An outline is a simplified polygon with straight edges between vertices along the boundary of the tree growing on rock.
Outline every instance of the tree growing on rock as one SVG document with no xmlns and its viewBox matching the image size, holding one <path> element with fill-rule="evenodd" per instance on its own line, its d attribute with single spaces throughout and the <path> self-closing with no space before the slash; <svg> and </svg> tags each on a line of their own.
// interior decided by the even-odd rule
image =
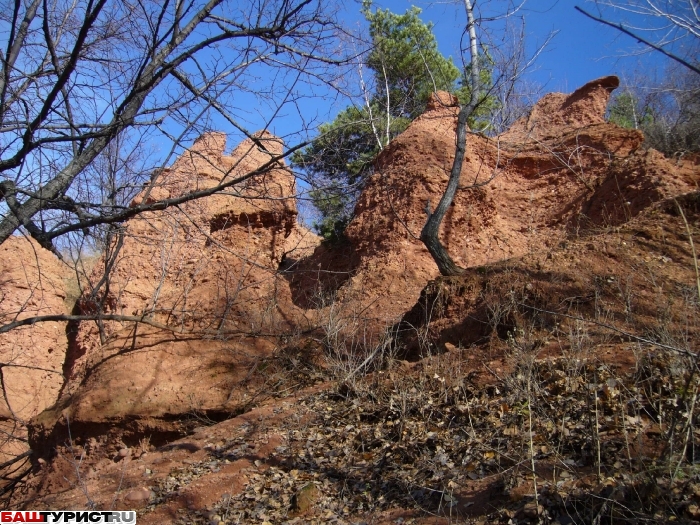
<svg viewBox="0 0 700 525">
<path fill-rule="evenodd" d="M 419 19 L 420 9 L 413 7 L 401 15 L 380 9 L 372 11 L 371 2 L 365 0 L 362 11 L 369 24 L 371 47 L 360 67 L 365 66 L 373 73 L 369 86 L 363 82 L 362 104 L 353 105 L 340 112 L 334 121 L 321 126 L 319 137 L 310 145 L 293 156 L 294 164 L 308 173 L 313 186 L 311 198 L 322 216 L 316 226 L 318 231 L 329 239 L 342 233 L 350 218 L 354 204 L 367 176 L 372 173 L 372 163 L 377 154 L 395 137 L 406 129 L 409 124 L 425 110 L 429 95 L 436 89 L 456 93 L 463 97 L 468 97 L 470 85 L 459 87 L 460 72 L 451 59 L 445 57 L 439 52 L 431 24 L 425 24 Z M 483 74 L 488 75 L 488 70 L 484 67 Z"/>
<path fill-rule="evenodd" d="M 463 274 L 465 270 L 457 266 L 439 239 L 440 226 L 457 192 L 460 187 L 460 178 L 465 156 L 470 122 L 481 111 L 490 106 L 493 95 L 499 85 L 514 86 L 523 71 L 540 52 L 535 53 L 534 58 L 522 64 L 517 54 L 506 60 L 492 81 L 490 72 L 487 76 L 483 73 L 489 66 L 484 60 L 485 52 L 481 48 L 477 27 L 482 18 L 477 18 L 472 0 L 464 0 L 467 22 L 466 27 L 469 61 L 464 68 L 463 89 L 458 100 L 459 106 L 456 134 L 455 155 L 447 186 L 441 198 L 433 210 L 430 202 L 426 203 L 427 220 L 420 233 L 420 238 L 435 261 L 441 274 L 447 276 Z M 514 8 L 507 8 L 504 17 L 508 17 L 522 6 L 524 2 Z M 482 186 L 489 183 L 495 175 L 489 178 L 470 187 Z"/>
<path fill-rule="evenodd" d="M 441 275 L 458 275 L 464 272 L 464 269 L 456 265 L 439 239 L 439 227 L 449 207 L 453 201 L 458 188 L 466 150 L 466 142 L 469 118 L 476 110 L 482 100 L 483 87 L 481 81 L 477 34 L 473 6 L 470 0 L 465 0 L 465 6 L 467 17 L 467 24 L 466 29 L 469 40 L 469 50 L 471 58 L 468 82 L 471 87 L 469 99 L 462 102 L 458 116 L 455 155 L 447 187 L 434 211 L 430 209 L 430 202 L 426 206 L 427 220 L 421 232 L 420 237 L 436 263 Z"/>
</svg>

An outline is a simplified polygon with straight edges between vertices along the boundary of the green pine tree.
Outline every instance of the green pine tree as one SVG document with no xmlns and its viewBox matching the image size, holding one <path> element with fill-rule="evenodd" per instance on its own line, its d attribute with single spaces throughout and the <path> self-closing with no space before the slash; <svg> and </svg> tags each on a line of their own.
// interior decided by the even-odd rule
<svg viewBox="0 0 700 525">
<path fill-rule="evenodd" d="M 361 107 L 351 106 L 340 112 L 334 120 L 321 126 L 318 137 L 311 145 L 292 156 L 292 164 L 308 173 L 313 186 L 311 197 L 320 214 L 320 219 L 315 225 L 318 232 L 328 239 L 337 238 L 350 220 L 353 208 L 365 180 L 372 172 L 372 163 L 377 154 L 392 139 L 404 131 L 412 121 L 425 111 L 429 95 L 437 89 L 454 93 L 461 97 L 468 97 L 468 92 L 459 86 L 460 72 L 451 59 L 445 57 L 439 52 L 431 24 L 425 24 L 419 19 L 420 9 L 414 6 L 401 15 L 380 9 L 372 11 L 371 0 L 364 0 L 362 12 L 368 22 L 372 46 L 366 60 L 366 67 L 373 73 L 375 91 L 368 96 L 369 103 Z M 490 84 L 490 72 L 486 67 L 485 86 Z M 474 118 L 491 110 L 486 103 L 482 112 Z"/>
<path fill-rule="evenodd" d="M 318 137 L 311 145 L 292 156 L 293 165 L 306 171 L 314 187 L 311 197 L 322 218 L 315 225 L 318 231 L 327 238 L 335 238 L 349 221 L 357 197 L 364 181 L 372 172 L 372 162 L 377 153 L 392 139 L 404 131 L 412 121 L 424 111 L 430 94 L 435 88 L 455 92 L 460 73 L 450 58 L 445 58 L 438 50 L 431 24 L 424 24 L 419 17 L 420 9 L 413 7 L 401 15 L 380 9 L 372 11 L 370 2 L 365 1 L 362 12 L 369 23 L 372 48 L 368 55 L 366 64 L 372 73 L 377 90 L 369 95 L 369 107 L 351 106 L 340 112 L 334 120 L 321 126 Z"/>
</svg>

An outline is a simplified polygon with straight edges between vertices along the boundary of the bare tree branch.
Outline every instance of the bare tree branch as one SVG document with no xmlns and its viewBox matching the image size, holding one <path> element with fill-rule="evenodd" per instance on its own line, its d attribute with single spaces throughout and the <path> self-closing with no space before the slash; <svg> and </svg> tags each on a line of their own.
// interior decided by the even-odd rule
<svg viewBox="0 0 700 525">
<path fill-rule="evenodd" d="M 145 316 L 132 316 L 100 313 L 92 315 L 75 315 L 59 314 L 29 317 L 0 326 L 0 334 L 6 333 L 21 326 L 30 326 L 42 322 L 50 322 L 91 321 L 99 320 L 106 321 L 113 321 L 142 323 L 157 328 L 174 332 L 179 331 L 176 329 L 152 320 Z"/>
<path fill-rule="evenodd" d="M 663 46 L 650 41 L 640 36 L 627 28 L 620 22 L 617 23 L 606 20 L 602 17 L 598 17 L 584 10 L 580 6 L 575 6 L 576 10 L 595 21 L 611 27 L 635 39 L 639 42 L 663 54 L 669 58 L 681 64 L 695 73 L 700 74 L 700 68 L 690 63 L 674 53 L 667 51 Z"/>
<path fill-rule="evenodd" d="M 54 13 L 52 3 L 33 0 L 22 15 L 23 4 L 16 1 L 8 47 L 1 65 L 0 84 L 0 132 L 4 135 L 0 151 L 0 197 L 4 197 L 4 205 L 0 205 L 0 244 L 19 228 L 24 228 L 44 247 L 53 251 L 53 239 L 69 232 L 119 222 L 144 211 L 160 209 L 208 195 L 249 178 L 244 176 L 213 191 L 189 194 L 184 200 L 168 202 L 156 207 L 115 208 L 116 200 L 82 205 L 76 195 L 82 192 L 93 193 L 100 174 L 93 171 L 95 162 L 119 136 L 133 131 L 142 136 L 157 129 L 166 136 L 179 136 L 172 148 L 180 147 L 180 139 L 200 125 L 192 112 L 200 111 L 200 118 L 211 108 L 227 116 L 222 100 L 235 90 L 249 90 L 239 76 L 256 64 L 279 71 L 303 74 L 317 82 L 322 77 L 314 72 L 314 67 L 342 65 L 344 57 L 332 54 L 327 46 L 333 43 L 335 22 L 324 14 L 320 0 L 273 0 L 262 5 L 252 4 L 248 8 L 228 0 L 196 0 L 187 8 L 180 2 L 141 2 L 123 21 L 129 29 L 120 28 L 119 15 L 125 15 L 122 4 L 111 0 L 94 0 L 59 7 L 64 11 Z M 172 79 L 182 82 L 189 93 L 183 98 L 170 91 Z M 231 117 L 226 118 L 236 131 L 251 136 Z M 246 14 L 241 18 L 221 16 L 232 11 Z M 288 98 L 276 99 L 277 115 Z M 224 67 L 210 61 L 211 56 L 217 56 Z M 206 67 L 200 67 L 200 56 L 209 60 Z M 43 50 L 45 56 L 37 59 L 37 50 Z M 287 86 L 290 94 L 296 81 Z"/>
</svg>

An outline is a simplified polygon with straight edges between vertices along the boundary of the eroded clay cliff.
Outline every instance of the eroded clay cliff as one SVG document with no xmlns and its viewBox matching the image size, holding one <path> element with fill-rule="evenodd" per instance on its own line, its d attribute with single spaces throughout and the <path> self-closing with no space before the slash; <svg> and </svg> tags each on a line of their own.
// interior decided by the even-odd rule
<svg viewBox="0 0 700 525">
<path fill-rule="evenodd" d="M 467 154 L 461 176 L 461 187 L 441 226 L 441 239 L 456 263 L 466 268 L 479 266 L 554 247 L 573 233 L 623 224 L 653 202 L 694 189 L 696 170 L 688 165 L 679 165 L 653 150 L 642 150 L 643 133 L 605 122 L 605 111 L 611 92 L 619 83 L 616 77 L 607 77 L 590 82 L 569 95 L 557 93 L 546 95 L 527 116 L 502 135 L 490 138 L 474 133 L 467 138 Z M 437 268 L 418 236 L 426 220 L 426 205 L 435 207 L 445 189 L 454 157 L 457 108 L 447 93 L 435 94 L 425 113 L 378 155 L 373 174 L 355 207 L 355 217 L 346 230 L 357 262 L 341 289 L 340 296 L 353 296 L 365 304 L 364 315 L 378 327 L 384 326 L 414 304 L 425 284 L 438 275 Z"/>
<path fill-rule="evenodd" d="M 9 457 L 27 450 L 25 422 L 55 402 L 63 382 L 63 366 L 67 341 L 65 322 L 42 322 L 32 325 L 22 326 L 0 336 L 0 372 L 2 376 L 0 398 L 0 427 L 2 431 L 0 438 L 0 464 Z M 71 306 L 66 295 L 71 287 L 71 274 L 67 266 L 61 263 L 55 255 L 42 248 L 32 239 L 21 236 L 12 236 L 0 246 L 0 304 L 2 325 L 38 316 L 69 314 Z"/>
<path fill-rule="evenodd" d="M 344 245 L 314 247 L 318 239 L 296 225 L 293 176 L 282 164 L 274 165 L 229 192 L 158 212 L 149 213 L 127 222 L 113 265 L 107 258 L 92 276 L 96 293 L 87 292 L 78 304 L 82 312 L 118 313 L 143 319 L 139 322 L 82 323 L 71 327 L 64 393 L 57 406 L 34 419 L 32 442 L 39 456 L 49 458 L 65 439 L 68 420 L 79 437 L 75 445 L 117 481 L 119 467 L 129 471 L 129 487 L 150 497 L 150 488 L 136 488 L 149 475 L 112 461 L 119 447 L 135 446 L 148 435 L 159 446 L 193 430 L 199 417 L 210 423 L 250 409 L 255 404 L 247 380 L 271 374 L 264 358 L 278 348 L 299 350 L 287 362 L 299 367 L 300 355 L 324 338 L 360 327 L 351 343 L 372 348 L 383 330 L 401 318 L 412 327 L 436 331 L 435 345 L 477 344 L 484 334 L 466 322 L 486 323 L 481 272 L 455 284 L 452 301 L 444 301 L 446 315 L 425 321 L 419 302 L 440 294 L 435 284 L 425 287 L 439 272 L 419 238 L 427 205 L 435 206 L 444 190 L 453 160 L 457 107 L 446 92 L 434 96 L 427 111 L 377 157 L 375 172 L 361 195 Z M 514 270 L 522 272 L 517 287 L 533 294 L 542 290 L 538 279 L 555 280 L 547 299 L 559 300 L 559 290 L 576 290 L 584 269 L 595 268 L 589 280 L 614 273 L 615 257 L 625 258 L 620 267 L 631 274 L 643 265 L 665 272 L 664 280 L 690 274 L 682 261 L 667 266 L 662 252 L 667 234 L 679 223 L 667 206 L 657 211 L 652 204 L 697 188 L 698 166 L 672 162 L 653 150 L 641 150 L 642 133 L 605 123 L 604 112 L 617 78 L 607 77 L 587 84 L 570 95 L 549 94 L 505 134 L 492 138 L 470 133 L 460 190 L 442 225 L 441 239 L 458 264 L 471 268 L 490 267 L 500 295 L 508 292 Z M 202 138 L 171 167 L 160 172 L 134 203 L 180 195 L 265 166 L 282 145 L 267 133 L 245 142 L 230 155 L 224 155 L 225 136 L 213 133 Z M 65 474 L 71 465 L 62 458 L 33 479 L 34 496 L 67 491 L 77 503 L 83 496 Z M 222 484 L 217 470 L 207 481 L 178 492 L 160 509 L 162 513 L 224 497 L 206 488 Z M 189 450 L 179 441 L 177 450 L 162 449 L 153 464 Z M 611 301 L 623 281 L 616 275 L 603 289 Z M 684 232 L 676 233 L 674 258 L 685 257 Z M 215 430 L 198 429 L 197 443 L 217 440 Z M 95 478 L 88 481 L 106 502 L 112 493 Z M 112 267 L 109 280 L 98 287 L 105 264 Z M 656 237 L 655 213 L 662 213 L 664 227 Z M 634 228 L 640 228 L 654 242 L 640 243 Z M 205 444 L 195 450 L 203 457 L 218 448 Z M 625 237 L 613 233 L 622 225 Z M 509 320 L 500 328 L 513 329 Z"/>
<path fill-rule="evenodd" d="M 162 435 L 176 435 L 180 430 L 179 414 L 235 411 L 247 403 L 246 387 L 239 387 L 260 357 L 272 353 L 278 337 L 308 325 L 304 311 L 293 304 L 286 281 L 277 274 L 283 256 L 303 256 L 319 239 L 296 224 L 295 179 L 282 162 L 272 160 L 283 151 L 281 140 L 264 132 L 242 142 L 230 155 L 224 155 L 226 136 L 216 132 L 202 136 L 170 167 L 155 173 L 153 182 L 135 199 L 134 204 L 170 198 L 253 174 L 227 191 L 161 211 L 141 214 L 115 231 L 112 243 L 92 274 L 90 287 L 78 301 L 78 312 L 87 315 L 109 314 L 126 316 L 129 320 L 85 321 L 69 326 L 70 342 L 66 358 L 66 383 L 57 407 L 40 418 L 36 427 L 39 434 L 65 431 L 68 419 L 77 433 L 95 434 L 95 426 L 108 421 L 125 441 L 150 429 Z M 135 421 L 133 428 L 116 429 L 125 419 Z"/>
</svg>

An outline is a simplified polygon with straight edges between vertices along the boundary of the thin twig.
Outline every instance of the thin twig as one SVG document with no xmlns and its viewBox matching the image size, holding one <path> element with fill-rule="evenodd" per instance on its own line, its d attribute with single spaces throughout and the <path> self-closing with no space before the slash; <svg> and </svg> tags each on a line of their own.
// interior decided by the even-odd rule
<svg viewBox="0 0 700 525">
<path fill-rule="evenodd" d="M 694 66 L 685 60 L 678 56 L 665 50 L 661 45 L 655 44 L 643 38 L 624 27 L 621 23 L 615 23 L 593 15 L 584 10 L 578 6 L 575 6 L 575 9 L 586 16 L 596 21 L 614 28 L 623 33 L 635 39 L 639 42 L 665 55 L 669 58 L 683 65 L 695 73 L 700 74 L 700 68 Z"/>
<path fill-rule="evenodd" d="M 627 332 L 616 327 L 602 322 L 562 313 L 539 308 L 523 303 L 516 303 L 520 306 L 539 312 L 581 321 L 589 323 L 609 329 L 637 341 L 668 350 L 676 352 L 680 354 L 698 359 L 698 354 L 669 345 L 668 345 L 655 341 Z"/>
<path fill-rule="evenodd" d="M 683 220 L 688 237 L 690 245 L 693 258 L 694 267 L 696 275 L 696 282 L 698 294 L 698 299 L 700 299 L 700 272 L 698 264 L 698 257 L 694 245 L 692 233 L 688 222 L 682 208 L 676 199 L 674 198 L 675 203 Z"/>
</svg>

